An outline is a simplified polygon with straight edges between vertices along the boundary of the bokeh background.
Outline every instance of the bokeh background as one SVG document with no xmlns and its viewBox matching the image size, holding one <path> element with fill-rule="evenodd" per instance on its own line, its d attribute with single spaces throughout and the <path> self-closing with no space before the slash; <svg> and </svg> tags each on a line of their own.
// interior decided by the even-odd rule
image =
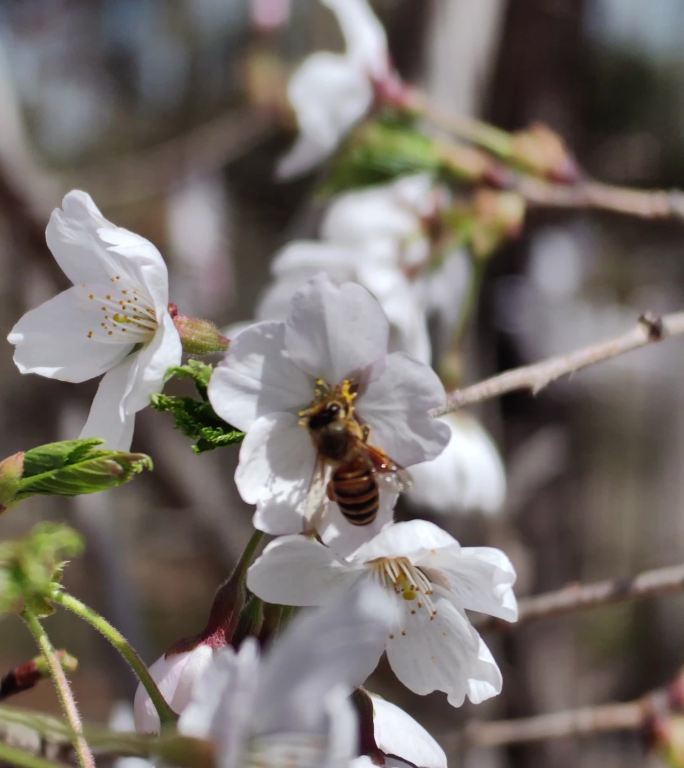
<svg viewBox="0 0 684 768">
<path fill-rule="evenodd" d="M 317 177 L 285 184 L 273 180 L 273 164 L 293 136 L 282 93 L 288 73 L 309 51 L 342 45 L 332 17 L 313 0 L 1 0 L 0 5 L 0 329 L 5 335 L 20 315 L 66 285 L 44 242 L 44 223 L 67 189 L 88 189 L 108 217 L 156 242 L 169 264 L 173 299 L 185 314 L 207 316 L 222 325 L 249 319 L 277 248 L 295 236 L 312 236 L 323 204 L 313 197 Z M 674 0 L 379 0 L 373 4 L 386 26 L 394 59 L 401 73 L 451 111 L 483 117 L 509 130 L 542 120 L 562 134 L 590 175 L 617 184 L 684 188 L 684 4 Z M 532 594 L 573 582 L 626 575 L 684 560 L 683 348 L 674 341 L 633 354 L 558 384 L 536 397 L 511 395 L 479 411 L 507 460 L 509 492 L 505 511 L 496 518 L 457 515 L 438 520 L 466 544 L 495 544 L 510 553 L 520 571 L 519 594 Z M 150 662 L 174 641 L 201 628 L 216 585 L 227 573 L 250 533 L 250 514 L 233 487 L 234 451 L 196 456 L 165 414 L 140 415 L 133 446 L 154 456 L 154 473 L 112 493 L 70 501 L 35 498 L 0 520 L 0 537 L 16 536 L 41 519 L 67 520 L 87 535 L 87 555 L 68 569 L 67 586 L 117 624 Z M 469 341 L 468 380 L 626 331 L 645 308 L 660 312 L 681 308 L 684 283 L 684 224 L 632 220 L 608 214 L 544 210 L 529 214 L 522 236 L 492 258 Z M 489 639 L 504 671 L 504 694 L 486 705 L 453 711 L 440 695 L 414 697 L 381 671 L 376 687 L 404 706 L 453 751 L 461 723 L 470 718 L 514 717 L 632 698 L 673 678 L 684 658 L 684 601 L 677 596 L 603 608 L 560 619 L 541 620 Z M 95 388 L 18 375 L 8 344 L 0 358 L 0 455 L 78 433 Z M 130 701 L 134 688 L 130 675 L 101 639 L 70 617 L 56 616 L 47 624 L 56 646 L 68 648 L 82 662 L 73 684 L 86 718 L 106 722 L 116 701 Z M 650 762 L 637 735 L 619 734 L 496 751 L 478 750 L 463 757 L 468 766 L 639 766 Z M 28 636 L 16 620 L 0 622 L 0 672 L 34 654 Z M 24 696 L 22 704 L 55 711 L 52 691 L 47 684 Z"/>
</svg>

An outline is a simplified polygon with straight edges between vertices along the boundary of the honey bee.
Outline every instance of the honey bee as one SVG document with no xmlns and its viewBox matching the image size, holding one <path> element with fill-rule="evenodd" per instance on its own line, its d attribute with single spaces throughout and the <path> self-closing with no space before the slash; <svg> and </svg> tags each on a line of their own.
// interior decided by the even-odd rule
<svg viewBox="0 0 684 768">
<path fill-rule="evenodd" d="M 410 485 L 410 479 L 407 473 L 380 449 L 367 443 L 370 433 L 369 426 L 361 423 L 355 414 L 353 403 L 356 393 L 348 380 L 332 390 L 323 380 L 316 380 L 316 396 L 311 406 L 299 412 L 301 425 L 307 428 L 318 453 L 317 467 L 310 492 L 317 483 L 323 487 L 328 499 L 337 503 L 344 517 L 353 525 L 362 526 L 372 523 L 376 517 L 379 509 L 380 499 L 377 475 L 379 474 L 398 491 L 406 490 Z"/>
</svg>

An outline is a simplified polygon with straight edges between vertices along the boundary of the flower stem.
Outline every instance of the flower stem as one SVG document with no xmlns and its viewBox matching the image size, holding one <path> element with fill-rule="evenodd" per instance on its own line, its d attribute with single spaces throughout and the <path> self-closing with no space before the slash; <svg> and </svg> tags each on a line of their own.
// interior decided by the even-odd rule
<svg viewBox="0 0 684 768">
<path fill-rule="evenodd" d="M 0 763 L 15 766 L 19 768 L 63 768 L 65 764 L 52 761 L 29 753 L 25 751 L 0 742 Z"/>
<path fill-rule="evenodd" d="M 248 542 L 235 568 L 232 578 L 238 577 L 244 583 L 247 571 L 252 563 L 254 556 L 265 536 L 263 531 L 255 530 Z"/>
<path fill-rule="evenodd" d="M 119 653 L 128 664 L 146 690 L 158 714 L 162 725 L 175 723 L 178 717 L 160 692 L 147 667 L 139 655 L 122 634 L 103 617 L 91 608 L 73 596 L 59 589 L 52 597 L 53 602 L 72 612 L 102 634 Z"/>
<path fill-rule="evenodd" d="M 461 352 L 462 348 L 474 310 L 477 306 L 486 266 L 486 259 L 475 257 L 471 259 L 471 272 L 465 296 L 462 304 L 461 309 L 451 341 L 451 351 L 457 354 Z"/>
<path fill-rule="evenodd" d="M 83 734 L 83 727 L 71 687 L 58 657 L 44 628 L 34 613 L 26 607 L 22 613 L 22 617 L 35 640 L 45 660 L 56 690 L 62 709 L 71 732 L 71 739 L 80 768 L 95 768 L 95 761 Z"/>
</svg>

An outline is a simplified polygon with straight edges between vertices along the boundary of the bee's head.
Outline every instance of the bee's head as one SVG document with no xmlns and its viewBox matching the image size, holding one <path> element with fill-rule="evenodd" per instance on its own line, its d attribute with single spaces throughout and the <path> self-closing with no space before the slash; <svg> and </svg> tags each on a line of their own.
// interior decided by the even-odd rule
<svg viewBox="0 0 684 768">
<path fill-rule="evenodd" d="M 335 422 L 344 420 L 347 415 L 347 410 L 344 403 L 337 401 L 332 401 L 327 403 L 319 409 L 311 409 L 313 412 L 307 415 L 307 426 L 314 430 L 329 426 Z"/>
</svg>

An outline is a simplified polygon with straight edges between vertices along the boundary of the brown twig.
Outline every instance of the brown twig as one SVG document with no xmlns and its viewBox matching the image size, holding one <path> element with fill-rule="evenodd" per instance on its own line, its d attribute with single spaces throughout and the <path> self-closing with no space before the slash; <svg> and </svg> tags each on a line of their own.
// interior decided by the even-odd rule
<svg viewBox="0 0 684 768">
<path fill-rule="evenodd" d="M 624 578 L 600 581 L 587 584 L 572 584 L 558 590 L 519 599 L 519 623 L 535 619 L 555 616 L 611 603 L 677 592 L 684 590 L 684 564 L 672 566 L 646 571 L 632 578 Z M 475 623 L 478 630 L 493 629 L 502 629 L 514 626 L 495 619 L 486 619 Z"/>
<path fill-rule="evenodd" d="M 598 209 L 652 220 L 657 219 L 675 219 L 684 220 L 684 192 L 677 190 L 645 190 L 613 186 L 591 180 L 584 180 L 572 185 L 558 185 L 528 176 L 521 176 L 513 186 L 529 203 L 542 207 L 550 207 L 580 209 Z"/>
<path fill-rule="evenodd" d="M 440 416 L 465 406 L 484 401 L 516 390 L 530 390 L 532 394 L 536 394 L 552 382 L 564 376 L 570 375 L 580 370 L 666 338 L 684 333 L 684 311 L 660 317 L 649 312 L 642 315 L 634 328 L 620 336 L 530 365 L 509 370 L 467 387 L 453 391 L 447 398 L 446 406 L 431 411 L 433 416 Z"/>
<path fill-rule="evenodd" d="M 625 703 L 616 703 L 546 714 L 525 718 L 487 722 L 472 721 L 466 727 L 462 738 L 468 747 L 493 747 L 517 743 L 537 741 L 564 737 L 589 735 L 622 730 L 639 730 L 647 724 L 650 710 L 643 699 Z"/>
</svg>

